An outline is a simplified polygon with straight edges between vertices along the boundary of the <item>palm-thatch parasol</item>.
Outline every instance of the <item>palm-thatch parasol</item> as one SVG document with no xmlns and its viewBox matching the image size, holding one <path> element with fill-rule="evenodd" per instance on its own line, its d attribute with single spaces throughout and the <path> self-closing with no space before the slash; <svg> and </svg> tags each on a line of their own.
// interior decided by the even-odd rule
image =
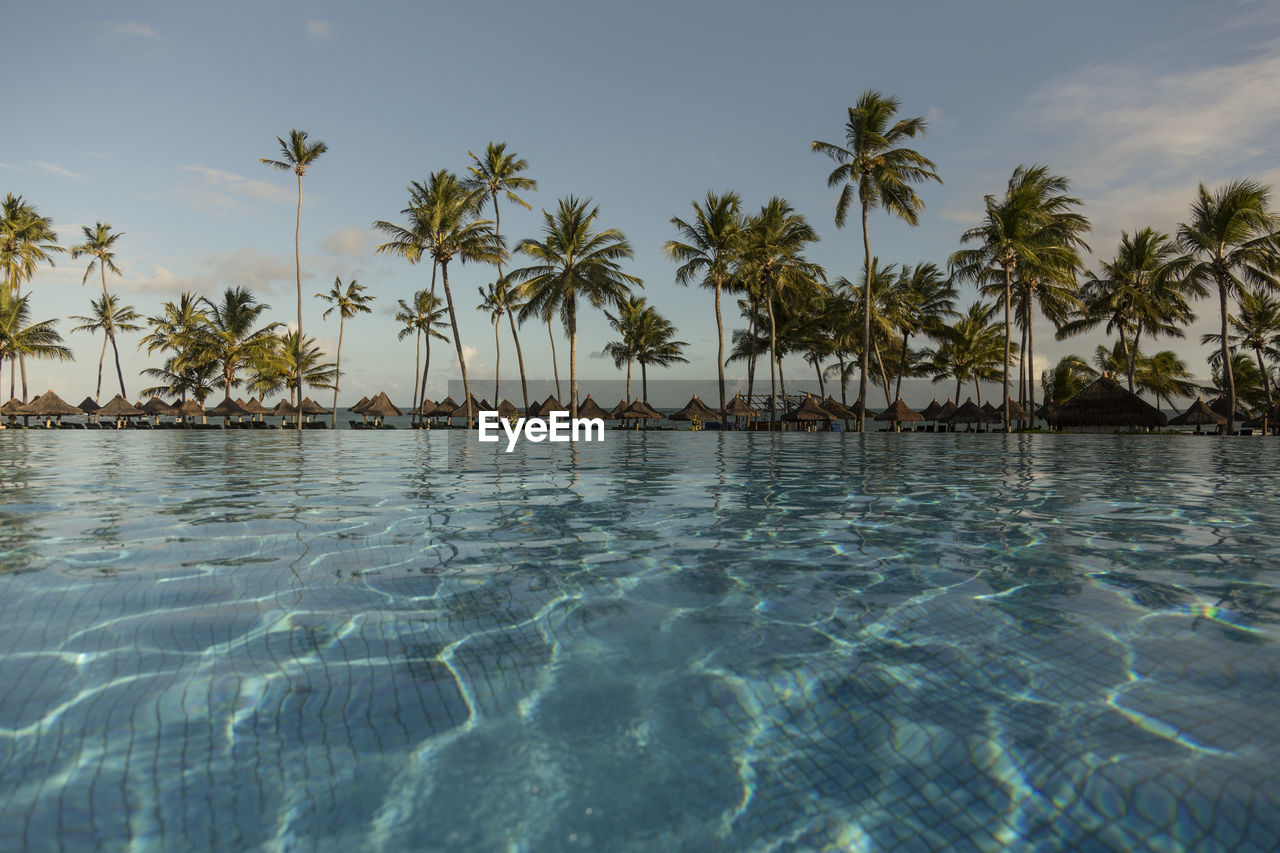
<svg viewBox="0 0 1280 853">
<path fill-rule="evenodd" d="M 505 398 L 498 404 L 497 411 L 502 419 L 507 419 L 513 416 L 520 417 L 519 409 L 507 399 Z"/>
<path fill-rule="evenodd" d="M 176 409 L 171 404 L 167 403 L 157 396 L 154 395 L 140 408 L 149 415 L 156 416 L 171 416 L 176 414 Z"/>
<path fill-rule="evenodd" d="M 0 407 L 0 416 L 15 417 L 20 416 L 27 412 L 27 405 L 14 397 Z"/>
<path fill-rule="evenodd" d="M 726 406 L 726 413 L 739 417 L 759 417 L 759 411 L 750 407 L 742 397 L 739 392 Z"/>
<path fill-rule="evenodd" d="M 308 416 L 332 414 L 331 410 L 326 409 L 309 397 L 304 397 L 300 407 L 302 414 Z"/>
<path fill-rule="evenodd" d="M 611 413 L 604 410 L 593 400 L 589 393 L 586 398 L 579 403 L 578 410 L 578 416 L 581 418 L 591 418 L 608 419 L 611 417 Z"/>
<path fill-rule="evenodd" d="M 42 417 L 60 417 L 66 415 L 82 414 L 82 410 L 65 402 L 54 391 L 50 390 L 26 405 L 25 410 L 31 414 Z"/>
<path fill-rule="evenodd" d="M 1009 410 L 1009 417 L 1010 421 L 1023 420 L 1030 420 L 1030 415 L 1020 403 L 1009 398 L 1007 401 L 995 410 L 997 414 L 1002 415 L 1007 406 Z"/>
<path fill-rule="evenodd" d="M 852 419 L 856 420 L 859 416 L 857 412 L 841 403 L 828 394 L 826 398 L 818 403 L 822 408 L 834 416 L 839 419 Z"/>
<path fill-rule="evenodd" d="M 654 410 L 646 403 L 640 400 L 635 400 L 620 413 L 619 417 L 624 420 L 634 420 L 638 426 L 642 420 L 657 419 L 661 419 L 662 415 Z"/>
<path fill-rule="evenodd" d="M 353 413 L 362 414 L 364 407 L 366 407 L 370 401 L 370 398 L 366 396 L 362 396 L 358 402 L 352 406 L 348 408 L 348 411 Z"/>
<path fill-rule="evenodd" d="M 243 417 L 252 413 L 228 396 L 214 407 L 206 411 L 205 414 L 211 416 L 228 418 L 235 417 Z"/>
<path fill-rule="evenodd" d="M 473 417 L 478 417 L 478 413 L 488 408 L 482 404 L 482 401 L 476 399 L 473 393 L 470 397 L 467 403 L 458 404 L 447 416 L 451 418 L 467 418 L 469 414 Z"/>
<path fill-rule="evenodd" d="M 1141 398 L 1124 388 L 1114 378 L 1104 374 L 1059 407 L 1055 419 L 1059 427 L 1155 427 L 1167 425 L 1167 417 Z"/>
<path fill-rule="evenodd" d="M 92 398 L 88 396 L 77 405 L 85 414 L 90 415 L 97 412 L 102 407 Z"/>
<path fill-rule="evenodd" d="M 415 412 L 420 416 L 426 416 L 435 408 L 436 403 L 427 398 L 424 397 Z"/>
<path fill-rule="evenodd" d="M 626 400 L 620 400 L 619 404 L 609 412 L 608 417 L 611 419 L 622 419 L 622 414 L 627 408 L 629 404 Z"/>
<path fill-rule="evenodd" d="M 925 407 L 920 413 L 926 421 L 935 421 L 944 407 L 937 401 L 935 396 L 928 406 Z"/>
<path fill-rule="evenodd" d="M 938 422 L 944 422 L 949 421 L 952 416 L 957 412 L 959 407 L 949 396 L 947 400 L 937 413 L 935 419 Z"/>
<path fill-rule="evenodd" d="M 923 415 L 910 409 L 900 397 L 885 410 L 873 417 L 875 421 L 891 421 L 895 426 L 895 430 L 903 422 L 925 421 Z"/>
<path fill-rule="evenodd" d="M 1218 396 L 1207 405 L 1212 411 L 1226 418 L 1229 413 L 1229 408 L 1225 396 Z M 1242 412 L 1238 407 L 1234 420 L 1242 422 L 1249 418 L 1249 414 Z M 1240 402 L 1239 397 L 1237 399 L 1237 406 Z"/>
<path fill-rule="evenodd" d="M 101 407 L 97 413 L 100 416 L 106 416 L 120 418 L 138 417 L 144 415 L 145 413 L 117 394 L 105 405 Z"/>
<path fill-rule="evenodd" d="M 261 416 L 270 414 L 271 410 L 265 407 L 261 402 L 258 397 L 253 397 L 242 407 L 252 415 L 257 416 Z"/>
<path fill-rule="evenodd" d="M 805 398 L 800 405 L 786 412 L 782 417 L 783 421 L 814 423 L 819 421 L 830 422 L 836 420 L 835 416 L 821 407 L 812 395 L 806 394 Z"/>
<path fill-rule="evenodd" d="M 451 396 L 447 396 L 445 399 L 436 404 L 435 408 L 423 414 L 428 417 L 446 417 L 453 411 L 458 408 L 458 403 L 455 402 Z"/>
<path fill-rule="evenodd" d="M 202 417 L 206 414 L 201 404 L 193 399 L 189 399 L 184 401 L 176 407 L 177 414 L 184 417 L 194 417 L 198 416 Z"/>
<path fill-rule="evenodd" d="M 1220 426 L 1225 424 L 1227 420 L 1225 416 L 1216 412 L 1198 396 L 1192 405 L 1183 413 L 1168 420 L 1168 426 L 1196 426 L 1213 425 Z"/>
<path fill-rule="evenodd" d="M 361 411 L 362 415 L 375 417 L 380 421 L 390 416 L 400 416 L 404 413 L 391 402 L 385 391 L 380 393 L 371 399 Z"/>
<path fill-rule="evenodd" d="M 293 405 L 287 398 L 282 400 L 270 411 L 270 415 L 284 418 L 297 416 L 300 413 L 298 407 Z"/>
<path fill-rule="evenodd" d="M 959 406 L 946 420 L 952 424 L 961 423 L 967 424 L 980 423 L 997 423 L 1002 420 L 999 416 L 988 413 L 973 402 L 972 398 L 967 398 L 965 403 Z"/>
<path fill-rule="evenodd" d="M 549 416 L 552 411 L 563 411 L 568 412 L 568 407 L 562 405 L 553 395 L 549 395 L 547 399 L 540 404 L 535 402 L 529 406 L 529 415 L 545 418 Z"/>
<path fill-rule="evenodd" d="M 983 403 L 980 408 L 985 414 L 997 416 L 997 419 L 1000 420 L 999 414 L 999 410 L 988 401 Z"/>
<path fill-rule="evenodd" d="M 696 420 L 705 422 L 717 418 L 719 414 L 700 400 L 695 393 L 689 402 L 681 409 L 668 415 L 668 419 L 674 421 L 691 421 Z"/>
</svg>

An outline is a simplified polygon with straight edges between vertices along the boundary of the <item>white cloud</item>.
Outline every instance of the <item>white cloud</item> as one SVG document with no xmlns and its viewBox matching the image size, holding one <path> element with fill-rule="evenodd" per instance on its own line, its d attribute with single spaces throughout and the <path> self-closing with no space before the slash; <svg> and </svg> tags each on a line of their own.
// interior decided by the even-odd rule
<svg viewBox="0 0 1280 853">
<path fill-rule="evenodd" d="M 124 291 L 161 294 L 175 294 L 189 290 L 211 296 L 220 292 L 227 287 L 240 286 L 248 287 L 261 299 L 274 292 L 281 283 L 292 285 L 295 279 L 295 269 L 292 263 L 265 255 L 252 248 L 241 248 L 232 252 L 198 258 L 194 274 L 180 275 L 163 265 L 153 264 L 145 274 L 135 273 L 128 264 L 124 265 L 124 275 L 114 283 L 108 281 L 108 286 Z M 278 288 L 283 294 L 291 288 Z"/>
<path fill-rule="evenodd" d="M 59 165 L 42 161 L 32 161 L 31 166 L 46 172 L 60 176 L 76 179 L 83 179 L 84 176 Z"/>
<path fill-rule="evenodd" d="M 162 40 L 160 35 L 147 24 L 135 21 L 127 22 L 108 22 L 102 26 L 107 36 L 115 39 L 126 38 L 139 38 L 147 40 L 158 41 Z"/>
<path fill-rule="evenodd" d="M 305 26 L 305 33 L 308 38 L 314 40 L 325 40 L 333 38 L 336 32 L 335 25 L 331 21 L 320 19 L 307 19 Z"/>
<path fill-rule="evenodd" d="M 198 166 L 184 166 L 180 169 L 188 179 L 169 196 L 172 200 L 195 207 L 228 210 L 236 208 L 247 202 L 264 203 L 283 203 L 295 199 L 294 192 L 283 186 L 245 177 L 228 171 Z"/>
<path fill-rule="evenodd" d="M 361 257 L 366 251 L 369 244 L 369 233 L 367 229 L 357 226 L 353 226 L 330 233 L 322 243 L 322 249 L 333 254 L 354 257 Z"/>
</svg>

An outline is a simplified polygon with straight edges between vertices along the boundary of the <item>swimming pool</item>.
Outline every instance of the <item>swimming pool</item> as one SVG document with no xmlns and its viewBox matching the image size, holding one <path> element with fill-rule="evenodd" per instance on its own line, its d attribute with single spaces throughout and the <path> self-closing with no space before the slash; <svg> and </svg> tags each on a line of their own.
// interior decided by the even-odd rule
<svg viewBox="0 0 1280 853">
<path fill-rule="evenodd" d="M 601 444 L 523 444 L 510 456 L 458 432 L 339 433 L 0 432 L 0 849 L 601 849 L 1017 849 L 1175 847 L 1266 849 L 1280 836 L 1280 598 L 1280 492 L 1273 483 L 1280 452 L 1272 441 L 1175 437 L 610 433 Z"/>
</svg>

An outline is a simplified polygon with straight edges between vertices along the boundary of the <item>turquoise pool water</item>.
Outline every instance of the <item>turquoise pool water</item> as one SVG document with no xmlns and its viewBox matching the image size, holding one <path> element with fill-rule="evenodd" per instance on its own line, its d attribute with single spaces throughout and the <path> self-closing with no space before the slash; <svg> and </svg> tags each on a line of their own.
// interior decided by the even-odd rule
<svg viewBox="0 0 1280 853">
<path fill-rule="evenodd" d="M 0 433 L 0 850 L 199 850 L 1110 849 L 1269 849 L 1280 836 L 1280 493 L 1274 481 L 1280 446 L 1273 441 L 1162 437 L 609 433 L 604 444 L 522 445 L 509 456 L 463 432 L 338 433 Z"/>
</svg>

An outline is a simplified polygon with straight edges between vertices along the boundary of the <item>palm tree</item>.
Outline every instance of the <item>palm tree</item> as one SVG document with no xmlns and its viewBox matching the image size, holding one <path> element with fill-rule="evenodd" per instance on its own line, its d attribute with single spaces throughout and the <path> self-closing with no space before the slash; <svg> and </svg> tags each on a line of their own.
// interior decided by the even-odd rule
<svg viewBox="0 0 1280 853">
<path fill-rule="evenodd" d="M 1042 389 L 1046 399 L 1062 403 L 1074 396 L 1096 378 L 1099 372 L 1077 355 L 1071 354 L 1062 357 L 1054 367 L 1044 371 L 1041 378 Z"/>
<path fill-rule="evenodd" d="M 117 275 L 122 274 L 115 262 L 114 244 L 123 236 L 123 232 L 113 232 L 110 224 L 97 222 L 92 229 L 87 226 L 81 226 L 85 242 L 70 249 L 70 254 L 73 259 L 86 255 L 90 256 L 91 260 L 82 279 L 82 286 L 95 269 L 99 271 L 104 299 L 109 298 L 105 281 L 105 275 L 108 270 Z M 105 330 L 114 352 L 122 398 L 127 397 L 122 372 L 120 368 L 118 350 L 114 327 L 108 325 Z"/>
<path fill-rule="evenodd" d="M 875 368 L 888 404 L 892 404 L 890 381 L 884 351 L 895 345 L 895 339 L 910 316 L 910 296 L 902 284 L 909 279 L 902 274 L 897 264 L 881 265 L 878 257 L 873 257 L 870 267 L 870 282 L 862 281 L 856 285 L 843 276 L 835 283 L 851 302 L 854 325 L 858 328 L 865 328 L 865 295 L 869 293 L 871 298 L 871 335 L 869 340 Z"/>
<path fill-rule="evenodd" d="M 933 263 L 918 263 L 909 268 L 904 264 L 900 269 L 896 287 L 901 293 L 902 309 L 899 326 L 902 336 L 903 357 L 896 381 L 895 399 L 901 397 L 901 386 L 910 336 L 921 334 L 931 337 L 937 337 L 945 326 L 945 320 L 960 316 L 953 307 L 957 294 L 953 282 Z"/>
<path fill-rule="evenodd" d="M 986 213 L 983 223 L 963 233 L 961 243 L 979 241 L 978 248 L 957 251 L 951 256 L 950 264 L 954 277 L 990 287 L 1002 280 L 1005 330 L 1005 362 L 1002 370 L 1003 398 L 1009 399 L 1009 364 L 1012 357 L 1011 321 L 1013 276 L 1021 263 L 1037 271 L 1066 270 L 1078 263 L 1078 249 L 1088 249 L 1081 236 L 1089 230 L 1089 222 L 1083 215 L 1073 212 L 1081 200 L 1065 195 L 1070 185 L 1066 178 L 1050 174 L 1045 166 L 1017 166 L 1002 197 L 985 196 Z M 1003 428 L 1009 430 L 1009 409 L 1007 405 L 1003 410 Z"/>
<path fill-rule="evenodd" d="M 803 301 L 825 292 L 825 274 L 821 267 L 806 260 L 803 254 L 806 247 L 820 239 L 802 215 L 796 212 L 786 200 L 775 196 L 766 203 L 758 214 L 750 218 L 744 228 L 741 261 L 741 273 L 764 301 L 769 322 L 771 390 L 770 417 L 771 430 L 776 423 L 777 371 L 779 355 L 775 305 L 781 301 Z"/>
<path fill-rule="evenodd" d="M 39 214 L 36 208 L 21 197 L 8 193 L 0 205 L 0 266 L 3 270 L 3 287 L 15 297 L 19 295 L 23 283 L 30 280 L 41 262 L 54 266 L 52 255 L 64 251 L 57 243 L 57 236 L 52 220 Z M 27 383 L 24 357 L 20 354 L 16 361 L 22 375 L 22 400 L 27 400 Z M 11 363 L 10 397 L 14 397 L 14 364 Z"/>
<path fill-rule="evenodd" d="M 1162 334 L 1183 337 L 1182 328 L 1196 319 L 1187 297 L 1208 295 L 1203 287 L 1185 278 L 1190 262 L 1168 235 L 1147 227 L 1130 234 L 1124 231 L 1118 251 L 1113 259 L 1100 265 L 1100 272 L 1083 282 L 1078 316 L 1059 330 L 1060 339 L 1106 323 L 1106 332 L 1118 334 L 1130 391 L 1134 390 L 1140 343 L 1144 331 L 1154 338 Z"/>
<path fill-rule="evenodd" d="M 914 150 L 900 146 L 907 140 L 926 133 L 928 123 L 921 117 L 894 120 L 900 105 L 899 99 L 868 89 L 860 97 L 855 107 L 848 108 L 844 146 L 818 141 L 812 142 L 811 149 L 826 154 L 839 164 L 827 178 L 828 187 L 842 186 L 834 217 L 838 228 L 843 228 L 856 195 L 860 207 L 864 250 L 864 275 L 869 286 L 872 255 L 869 242 L 868 217 L 871 210 L 882 209 L 914 226 L 925 204 L 910 186 L 930 180 L 941 183 L 935 164 Z M 867 377 L 871 332 L 871 317 L 868 313 L 864 318 L 859 389 L 860 399 L 867 400 Z M 872 304 L 870 293 L 864 293 L 864 304 Z"/>
<path fill-rule="evenodd" d="M 1238 345 L 1253 352 L 1262 378 L 1266 401 L 1265 419 L 1274 403 L 1269 376 L 1269 369 L 1263 360 L 1280 360 L 1280 302 L 1272 293 L 1244 290 L 1239 295 L 1240 309 L 1237 316 L 1231 317 L 1231 324 L 1235 332 L 1233 338 Z"/>
<path fill-rule="evenodd" d="M 676 273 L 676 283 L 686 286 L 696 279 L 702 286 L 714 289 L 718 345 L 717 364 L 720 401 L 720 415 L 722 423 L 727 421 L 726 404 L 724 333 L 721 305 L 722 291 L 731 280 L 739 258 L 743 223 L 740 197 L 734 192 L 719 194 L 708 191 L 703 204 L 692 202 L 695 215 L 691 223 L 674 216 L 670 221 L 676 228 L 684 242 L 674 240 L 664 243 L 663 250 L 668 256 L 681 264 Z"/>
<path fill-rule="evenodd" d="M 577 381 L 577 300 L 584 297 L 591 306 L 601 310 L 606 305 L 619 305 L 630 293 L 629 286 L 642 287 L 641 279 L 621 271 L 619 260 L 633 258 L 632 248 L 622 233 L 616 229 L 594 230 L 599 208 L 587 200 L 570 196 L 560 200 L 555 215 L 544 210 L 543 240 L 526 239 L 519 244 L 518 251 L 534 260 L 535 264 L 511 271 L 510 278 L 523 284 L 527 302 L 521 310 L 521 316 L 548 316 L 558 311 L 570 339 L 570 414 L 576 419 L 579 395 Z"/>
<path fill-rule="evenodd" d="M 602 351 L 604 355 L 612 359 L 615 367 L 621 369 L 625 364 L 626 370 L 626 401 L 631 402 L 631 366 L 638 352 L 637 333 L 642 321 L 642 316 L 647 309 L 646 298 L 632 295 L 618 303 L 616 316 L 605 310 L 605 314 L 611 327 L 621 335 L 621 340 L 606 343 Z"/>
<path fill-rule="evenodd" d="M 1030 262 L 1021 264 L 1017 271 L 1014 296 L 1014 310 L 1022 335 L 1021 351 L 1026 357 L 1019 357 L 1019 402 L 1026 406 L 1034 424 L 1035 395 L 1034 382 L 1034 313 L 1036 308 L 1060 330 L 1081 307 L 1078 293 L 1077 274 L 1083 267 L 1079 254 L 1074 247 L 1064 247 L 1059 257 L 1053 258 L 1049 265 L 1043 266 Z"/>
<path fill-rule="evenodd" d="M 340 378 L 340 366 L 345 320 L 359 313 L 371 313 L 372 309 L 369 304 L 376 298 L 363 292 L 368 289 L 353 279 L 344 287 L 339 277 L 335 277 L 334 284 L 327 293 L 319 293 L 315 296 L 331 305 L 322 315 L 322 319 L 327 319 L 335 310 L 339 312 L 340 326 L 335 366 L 332 428 L 336 429 Z"/>
<path fill-rule="evenodd" d="M 1276 287 L 1276 267 L 1275 252 L 1280 236 L 1280 219 L 1270 210 L 1270 189 L 1260 183 L 1248 179 L 1230 182 L 1211 193 L 1201 183 L 1187 221 L 1179 225 L 1176 238 L 1179 246 L 1195 259 L 1188 272 L 1188 279 L 1203 288 L 1213 284 L 1217 288 L 1221 321 L 1219 361 L 1225 368 L 1225 392 L 1230 410 L 1225 428 L 1228 435 L 1233 431 L 1236 399 L 1233 365 L 1228 349 L 1229 296 L 1240 293 L 1247 285 L 1257 290 Z"/>
<path fill-rule="evenodd" d="M 377 247 L 376 251 L 411 255 L 417 245 L 417 252 L 429 255 L 440 270 L 466 399 L 471 400 L 470 386 L 457 323 L 457 314 L 449 283 L 448 265 L 455 257 L 461 262 L 495 263 L 504 253 L 504 242 L 493 229 L 491 221 L 479 218 L 479 208 L 485 199 L 482 191 L 468 188 L 451 172 L 443 169 L 433 174 L 425 187 L 417 182 L 410 184 L 411 199 L 409 208 L 404 211 L 410 218 L 410 228 L 404 228 L 385 221 L 375 222 L 373 227 L 392 236 L 392 240 Z M 475 413 L 468 408 L 468 428 L 474 425 Z"/>
<path fill-rule="evenodd" d="M 204 300 L 192 291 L 182 292 L 177 302 L 165 301 L 161 315 L 146 318 L 151 331 L 139 343 L 139 348 L 145 347 L 148 354 L 159 351 L 172 353 L 162 368 L 147 368 L 142 374 L 164 381 L 164 385 L 144 390 L 143 394 L 156 393 L 162 388 L 167 393 L 179 395 L 183 401 L 190 394 L 203 401 L 202 391 L 216 378 L 217 369 L 201 346 L 204 329 L 210 320 L 203 310 Z"/>
<path fill-rule="evenodd" d="M 665 367 L 678 363 L 688 363 L 688 359 L 683 357 L 682 352 L 687 343 L 674 339 L 675 328 L 671 322 L 662 316 L 653 307 L 645 307 L 640 314 L 633 336 L 635 351 L 635 360 L 640 364 L 642 373 L 642 400 L 647 403 L 647 367 L 651 365 L 659 367 Z"/>
<path fill-rule="evenodd" d="M 240 383 L 239 373 L 254 363 L 269 359 L 281 343 L 275 333 L 281 324 L 273 323 L 255 328 L 260 316 L 271 307 L 259 302 L 248 288 L 227 287 L 218 303 L 202 297 L 203 308 L 209 320 L 201 331 L 197 347 L 200 352 L 198 360 L 214 363 L 221 377 L 225 395 L 230 398 L 233 387 Z M 294 403 L 300 403 L 302 397 L 300 384 L 290 392 L 297 393 Z"/>
<path fill-rule="evenodd" d="M 90 316 L 73 315 L 70 319 L 80 321 L 81 325 L 74 327 L 71 332 L 88 332 L 92 334 L 99 331 L 116 330 L 124 332 L 134 332 L 143 328 L 136 322 L 144 318 L 130 306 L 118 304 L 114 296 L 107 294 L 100 299 L 91 300 L 92 312 Z M 104 342 L 100 355 L 95 400 L 101 398 L 102 370 L 109 337 L 104 333 Z M 116 355 L 117 372 L 121 370 L 117 350 Z"/>
<path fill-rule="evenodd" d="M 974 302 L 959 320 L 941 331 L 941 343 L 935 355 L 932 378 L 934 382 L 952 379 L 956 380 L 956 396 L 958 400 L 963 383 L 974 381 L 977 400 L 981 403 L 981 380 L 991 381 L 1001 375 L 1000 370 L 1002 346 L 1000 325 L 992 321 L 996 309 L 996 305 Z"/>
<path fill-rule="evenodd" d="M 521 349 L 516 327 L 516 315 L 524 305 L 521 295 L 521 288 L 512 286 L 508 279 L 501 278 L 489 285 L 487 290 L 483 288 L 478 289 L 483 301 L 478 310 L 490 312 L 495 332 L 495 346 L 500 364 L 499 323 L 504 314 L 507 318 L 516 348 L 526 411 L 528 407 L 528 395 Z M 494 406 L 498 401 L 498 364 L 495 363 L 495 393 Z"/>
<path fill-rule="evenodd" d="M 1148 358 L 1142 358 L 1136 369 L 1136 386 L 1155 395 L 1158 409 L 1162 399 L 1171 402 L 1173 397 L 1189 397 L 1197 393 L 1197 386 L 1185 362 L 1172 351 L 1163 350 Z"/>
<path fill-rule="evenodd" d="M 302 178 L 318 158 L 329 149 L 323 141 L 308 142 L 308 132 L 292 129 L 288 142 L 277 136 L 281 159 L 260 158 L 261 163 L 283 171 L 293 171 L 297 177 L 298 195 L 295 234 L 295 254 L 297 301 L 297 337 L 295 343 L 302 346 L 302 300 L 300 250 L 300 226 L 302 199 Z M 297 400 L 302 400 L 302 391 L 300 383 L 297 388 Z M 300 349 L 295 357 L 298 362 L 303 361 L 303 354 Z M 302 430 L 301 418 L 297 418 L 297 429 Z"/>
<path fill-rule="evenodd" d="M 300 341 L 297 331 L 286 331 L 278 335 L 271 335 L 264 348 L 250 359 L 247 366 L 250 375 L 247 384 L 251 392 L 264 396 L 284 389 L 295 390 L 304 386 L 325 390 L 335 388 L 338 374 L 336 363 L 323 361 L 324 353 L 314 337 L 303 337 Z M 303 398 L 300 394 L 295 402 L 300 406 Z"/>
<path fill-rule="evenodd" d="M 425 367 L 420 375 L 417 369 L 420 361 L 422 340 L 426 337 L 428 362 L 431 338 L 448 341 L 447 337 L 438 330 L 445 325 L 443 318 L 446 310 L 442 300 L 431 291 L 423 289 L 415 292 L 410 303 L 400 298 L 394 319 L 404 325 L 397 335 L 398 340 L 403 340 L 411 334 L 415 336 L 415 362 L 413 404 L 413 419 L 420 418 L 420 403 L 424 399 L 427 374 Z"/>
<path fill-rule="evenodd" d="M 30 318 L 29 294 L 21 297 L 6 288 L 0 288 L 0 369 L 4 360 L 25 358 L 73 361 L 74 356 L 69 348 L 63 345 L 61 335 L 54 329 L 57 321 L 52 319 L 33 323 Z"/>
<path fill-rule="evenodd" d="M 537 180 L 519 174 L 528 168 L 527 162 L 513 153 L 507 153 L 505 142 L 496 144 L 491 141 L 487 146 L 482 157 L 469 151 L 468 155 L 472 158 L 472 165 L 468 167 L 469 174 L 468 185 L 482 191 L 492 200 L 494 212 L 494 233 L 500 237 L 500 216 L 498 200 L 500 194 L 505 194 L 508 200 L 529 210 L 531 206 L 517 195 L 516 191 L 537 191 Z M 515 341 L 525 410 L 529 407 L 526 375 L 512 310 L 506 310 Z M 553 370 L 558 370 L 555 365 L 554 348 L 554 336 L 548 321 L 548 332 L 551 339 Z M 502 266 L 503 257 L 499 256 L 496 261 L 499 282 L 503 279 Z M 514 303 L 519 295 L 511 292 L 508 297 Z"/>
</svg>

